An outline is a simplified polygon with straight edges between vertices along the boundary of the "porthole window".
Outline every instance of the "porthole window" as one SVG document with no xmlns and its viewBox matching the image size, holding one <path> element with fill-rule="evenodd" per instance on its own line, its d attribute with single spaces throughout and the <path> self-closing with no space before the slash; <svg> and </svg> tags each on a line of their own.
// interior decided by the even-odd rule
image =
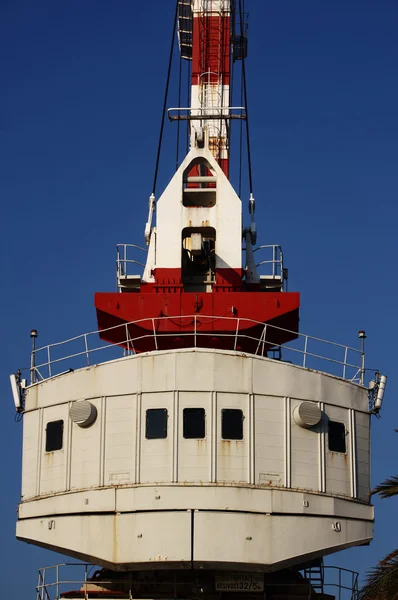
<svg viewBox="0 0 398 600">
<path fill-rule="evenodd" d="M 239 409 L 222 409 L 221 414 L 221 427 L 222 439 L 227 440 L 243 440 L 243 420 L 244 418 L 243 411 Z"/>
<path fill-rule="evenodd" d="M 63 440 L 64 420 L 57 420 L 59 421 L 48 422 L 46 428 L 46 439 L 45 452 L 51 452 L 61 450 L 63 446 Z"/>
<path fill-rule="evenodd" d="M 328 447 L 330 451 L 342 453 L 346 453 L 346 434 L 345 427 L 344 423 L 328 420 Z"/>
<path fill-rule="evenodd" d="M 146 412 L 146 439 L 163 439 L 167 438 L 167 423 L 168 413 L 167 409 L 163 408 L 158 408 L 154 409 L 148 409 Z"/>
<path fill-rule="evenodd" d="M 205 439 L 205 408 L 184 408 L 183 411 L 183 437 L 187 439 Z"/>
</svg>

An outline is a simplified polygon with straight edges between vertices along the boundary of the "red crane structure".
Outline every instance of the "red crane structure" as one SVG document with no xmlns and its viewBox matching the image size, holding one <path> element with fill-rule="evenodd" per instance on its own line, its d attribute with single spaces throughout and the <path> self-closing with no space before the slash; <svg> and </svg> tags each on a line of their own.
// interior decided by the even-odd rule
<svg viewBox="0 0 398 600">
<path fill-rule="evenodd" d="M 242 222 L 242 202 L 229 181 L 231 125 L 233 121 L 247 121 L 247 106 L 233 106 L 232 75 L 237 62 L 241 64 L 241 81 L 246 91 L 245 62 L 247 51 L 247 33 L 243 14 L 232 0 L 181 0 L 177 5 L 177 27 L 181 59 L 190 61 L 191 83 L 191 106 L 168 110 L 170 121 L 186 122 L 191 148 L 157 202 L 153 192 L 149 201 L 149 216 L 145 231 L 147 247 L 147 257 L 143 275 L 131 274 L 129 270 L 136 262 L 127 256 L 133 247 L 125 244 L 118 258 L 118 292 L 95 294 L 95 304 L 101 337 L 111 343 L 123 345 L 128 337 L 134 340 L 134 352 L 192 346 L 193 335 L 197 346 L 252 351 L 261 337 L 263 354 L 295 338 L 298 330 L 299 293 L 285 291 L 285 271 L 280 246 L 260 246 L 269 256 L 259 264 L 269 270 L 264 274 L 259 274 L 255 260 L 256 245 L 255 202 L 251 188 L 249 197 L 250 227 L 244 228 Z M 156 213 L 156 226 L 151 222 Z"/>
</svg>

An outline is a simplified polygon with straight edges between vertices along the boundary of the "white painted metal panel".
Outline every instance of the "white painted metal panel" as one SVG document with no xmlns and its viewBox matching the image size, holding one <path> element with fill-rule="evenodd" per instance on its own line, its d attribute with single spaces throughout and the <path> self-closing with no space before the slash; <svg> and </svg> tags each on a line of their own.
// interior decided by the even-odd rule
<svg viewBox="0 0 398 600">
<path fill-rule="evenodd" d="M 245 355 L 235 355 L 232 353 L 214 352 L 214 389 L 218 391 L 247 394 L 251 393 L 253 384 L 252 379 L 252 360 Z M 262 393 L 265 393 L 263 388 Z"/>
<path fill-rule="evenodd" d="M 40 423 L 41 411 L 37 410 L 24 415 L 22 465 L 22 499 L 31 498 L 37 496 L 38 476 L 38 466 L 40 457 L 41 447 L 40 443 L 41 437 Z"/>
<path fill-rule="evenodd" d="M 178 404 L 176 405 L 178 418 L 178 431 L 177 460 L 178 482 L 209 482 L 211 478 L 212 420 L 211 392 L 180 392 L 178 395 Z M 206 437 L 203 439 L 185 439 L 183 435 L 183 412 L 185 408 L 203 408 L 205 411 L 205 431 Z"/>
<path fill-rule="evenodd" d="M 330 420 L 344 423 L 346 434 L 346 453 L 333 452 L 329 450 L 329 445 L 328 434 L 326 430 L 326 491 L 329 493 L 347 496 L 351 496 L 351 434 L 348 417 L 348 410 L 336 406 L 325 405 L 325 412 Z"/>
<path fill-rule="evenodd" d="M 146 513 L 120 515 L 118 519 L 118 535 L 117 540 L 119 561 L 123 563 L 138 562 L 182 562 L 189 561 L 191 557 L 191 513 L 187 511 L 177 512 L 170 512 Z"/>
<path fill-rule="evenodd" d="M 216 268 L 240 269 L 242 265 L 242 258 L 240 245 L 234 245 L 230 243 L 231 238 L 240 240 L 242 228 L 241 202 L 235 191 L 210 151 L 206 148 L 201 149 L 193 148 L 188 154 L 161 196 L 157 202 L 156 219 L 157 230 L 156 241 L 156 268 L 181 268 L 181 261 L 182 245 L 169 243 L 171 239 L 181 239 L 181 233 L 184 228 L 190 226 L 190 210 L 182 205 L 183 185 L 183 175 L 193 160 L 199 157 L 207 161 L 210 165 L 217 178 L 217 202 L 214 208 L 201 208 L 201 221 L 205 221 L 216 230 Z"/>
<path fill-rule="evenodd" d="M 42 426 L 41 452 L 39 468 L 40 476 L 40 494 L 47 494 L 61 491 L 66 489 L 67 483 L 68 442 L 69 424 L 68 405 L 53 406 L 43 409 Z M 46 428 L 48 423 L 57 420 L 64 420 L 63 439 L 63 444 L 62 449 L 51 452 L 46 452 Z M 56 401 L 55 397 L 52 402 Z"/>
<path fill-rule="evenodd" d="M 304 400 L 330 403 L 368 413 L 368 396 L 365 388 L 347 381 L 343 381 L 323 373 L 314 372 L 292 365 L 264 358 L 244 355 L 235 355 L 226 351 L 199 349 L 187 349 L 133 356 L 75 371 L 42 383 L 28 389 L 26 404 L 27 411 L 40 407 L 53 405 L 55 400 L 59 404 L 77 399 L 124 395 L 141 392 L 141 366 L 145 360 L 153 362 L 153 368 L 159 376 L 151 381 L 145 374 L 143 378 L 148 391 L 159 391 L 176 389 L 229 391 L 244 393 L 265 394 L 269 396 L 291 397 Z M 168 374 L 167 379 L 159 375 L 167 370 Z M 174 356 L 171 367 L 169 361 L 170 356 Z M 194 367 L 187 369 L 179 367 L 185 365 Z M 175 373 L 172 377 L 173 365 L 175 363 Z"/>
<path fill-rule="evenodd" d="M 131 483 L 136 481 L 135 467 L 136 449 L 137 411 L 137 396 L 134 394 L 108 398 L 106 399 L 105 448 L 105 470 L 104 481 L 105 485 L 117 485 Z"/>
<path fill-rule="evenodd" d="M 356 430 L 356 445 L 357 467 L 358 493 L 358 498 L 364 501 L 369 501 L 370 483 L 370 422 L 371 416 L 363 413 L 355 412 Z"/>
<path fill-rule="evenodd" d="M 93 399 L 89 401 L 97 408 L 97 418 L 93 425 L 84 429 L 75 423 L 70 422 L 71 430 L 71 453 L 70 476 L 70 489 L 86 489 L 92 487 L 100 486 L 100 471 L 102 462 L 101 458 L 103 446 L 102 439 L 102 421 L 104 417 L 102 407 L 101 399 Z"/>
<path fill-rule="evenodd" d="M 141 440 L 140 463 L 140 483 L 154 482 L 152 483 L 169 482 L 173 480 L 174 437 L 173 418 L 173 398 L 174 396 L 172 392 L 159 392 L 157 393 L 143 393 L 141 397 Z M 167 437 L 164 439 L 146 439 L 146 410 L 157 408 L 167 409 L 168 413 L 167 428 Z"/>
<path fill-rule="evenodd" d="M 257 395 L 254 397 L 255 415 L 255 483 L 259 485 L 270 485 L 280 486 L 284 484 L 284 454 L 285 450 L 284 427 L 284 399 L 282 398 Z"/>
<path fill-rule="evenodd" d="M 257 515 L 238 513 L 194 512 L 194 560 L 198 563 L 216 564 L 223 563 L 236 563 L 257 565 L 267 570 L 275 570 L 287 566 L 291 567 L 302 562 L 304 557 L 308 558 L 328 554 L 351 546 L 364 544 L 372 539 L 373 523 L 339 519 L 341 531 L 337 532 L 333 528 L 334 521 L 331 517 L 285 516 Z"/>
<path fill-rule="evenodd" d="M 216 398 L 217 430 L 217 455 L 216 478 L 218 482 L 249 482 L 249 395 L 228 393 L 217 393 Z M 221 421 L 223 409 L 239 409 L 243 411 L 243 440 L 223 440 L 221 436 Z"/>
<path fill-rule="evenodd" d="M 19 507 L 19 518 L 24 519 L 41 516 L 52 515 L 59 515 L 76 513 L 115 512 L 115 489 L 105 488 L 97 490 L 86 490 L 82 492 L 75 492 L 63 494 L 59 494 L 38 500 L 27 502 L 23 502 Z"/>
<path fill-rule="evenodd" d="M 253 488 L 246 485 L 236 486 L 220 486 L 192 485 L 180 484 L 182 485 L 142 486 L 129 488 L 121 487 L 116 490 L 116 512 L 174 510 L 195 509 L 239 512 L 324 515 L 369 520 L 373 520 L 373 507 L 362 503 L 354 503 L 351 499 L 335 498 L 321 494 L 317 494 L 281 489 L 263 488 Z"/>
<path fill-rule="evenodd" d="M 216 389 L 214 384 L 215 358 L 215 353 L 210 351 L 204 354 L 196 351 L 184 352 L 176 354 L 175 372 L 175 382 L 177 390 L 192 391 L 210 391 Z"/>
<path fill-rule="evenodd" d="M 47 548 L 56 548 L 69 555 L 96 564 L 116 568 L 124 568 L 129 565 L 133 566 L 138 563 L 166 563 L 190 561 L 191 555 L 191 513 L 186 511 L 176 512 L 143 513 L 118 515 L 96 515 L 56 517 L 51 519 L 30 519 L 19 521 L 17 527 L 17 538 L 29 541 L 34 541 Z"/>
<path fill-rule="evenodd" d="M 43 407 L 77 400 L 129 394 L 132 390 L 140 392 L 141 384 L 141 357 L 132 356 L 110 361 L 102 364 L 76 370 L 53 379 L 47 380 L 28 391 L 28 398 L 33 391 L 32 403 L 29 399 L 27 408 L 30 409 L 30 404 L 35 404 L 39 407 Z M 106 350 L 100 353 L 96 356 L 102 360 L 107 360 Z"/>
<path fill-rule="evenodd" d="M 319 452 L 319 439 L 320 429 L 318 426 L 310 429 L 303 428 L 296 424 L 293 418 L 291 420 L 291 484 L 293 488 L 319 490 L 319 463 L 320 459 Z M 292 398 L 291 403 L 291 414 L 293 414 L 294 410 L 301 402 Z"/>
<path fill-rule="evenodd" d="M 302 400 L 331 403 L 335 405 L 368 412 L 368 395 L 366 389 L 350 382 L 341 380 L 327 374 L 309 370 L 301 367 L 286 363 L 264 359 L 259 356 L 252 359 L 253 379 L 253 393 L 284 397 L 290 397 Z"/>
<path fill-rule="evenodd" d="M 176 389 L 176 362 L 177 356 L 173 353 L 169 353 L 165 352 L 160 355 L 151 354 L 147 356 L 142 356 L 141 361 L 141 388 L 142 392 L 161 392 Z"/>
</svg>

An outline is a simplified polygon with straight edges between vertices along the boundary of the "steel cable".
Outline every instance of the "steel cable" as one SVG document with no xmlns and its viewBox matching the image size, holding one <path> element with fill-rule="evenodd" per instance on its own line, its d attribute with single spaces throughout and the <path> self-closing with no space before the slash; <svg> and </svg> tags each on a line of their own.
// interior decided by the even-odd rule
<svg viewBox="0 0 398 600">
<path fill-rule="evenodd" d="M 172 64 L 173 60 L 174 48 L 175 40 L 177 28 L 178 12 L 178 0 L 177 0 L 174 18 L 172 38 L 169 59 L 167 79 L 164 98 L 159 138 L 155 170 L 152 191 L 153 195 L 155 195 L 159 167 L 161 148 L 162 144 L 164 127 L 167 104 L 171 75 Z"/>
</svg>

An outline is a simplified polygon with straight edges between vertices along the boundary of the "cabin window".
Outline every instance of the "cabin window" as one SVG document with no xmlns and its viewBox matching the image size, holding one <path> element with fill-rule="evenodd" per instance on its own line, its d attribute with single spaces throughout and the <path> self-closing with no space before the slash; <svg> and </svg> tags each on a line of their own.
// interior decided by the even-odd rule
<svg viewBox="0 0 398 600">
<path fill-rule="evenodd" d="M 63 446 L 63 440 L 64 420 L 57 420 L 59 421 L 48 422 L 46 428 L 46 439 L 45 452 L 51 452 L 61 450 Z"/>
<path fill-rule="evenodd" d="M 223 409 L 221 412 L 221 421 L 222 439 L 227 440 L 243 440 L 243 422 L 244 418 L 243 411 L 239 409 Z"/>
<path fill-rule="evenodd" d="M 146 412 L 146 439 L 163 439 L 167 438 L 167 424 L 168 414 L 167 409 L 163 408 L 158 408 L 154 409 L 148 409 Z"/>
<path fill-rule="evenodd" d="M 346 434 L 345 427 L 344 423 L 328 420 L 328 447 L 330 451 L 342 453 L 346 453 Z"/>
<path fill-rule="evenodd" d="M 187 439 L 205 439 L 205 408 L 184 408 L 183 411 L 183 437 Z"/>
</svg>

